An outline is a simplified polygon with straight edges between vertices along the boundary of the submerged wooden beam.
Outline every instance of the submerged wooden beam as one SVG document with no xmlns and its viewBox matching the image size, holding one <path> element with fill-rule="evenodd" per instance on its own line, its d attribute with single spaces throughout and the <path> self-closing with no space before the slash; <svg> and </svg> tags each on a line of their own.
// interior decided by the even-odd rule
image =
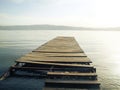
<svg viewBox="0 0 120 90">
<path fill-rule="evenodd" d="M 80 68 L 66 67 L 67 68 L 61 67 L 49 67 L 43 66 L 45 67 L 41 66 L 35 66 L 37 65 L 33 66 L 33 63 L 31 67 L 31 65 L 32 64 L 28 65 L 27 65 L 23 67 L 17 66 L 12 66 L 11 68 L 15 70 L 16 72 L 16 70 L 27 71 L 27 70 L 32 72 L 33 71 L 37 71 L 37 70 L 41 72 L 43 71 L 44 73 L 44 71 L 47 72 L 67 72 L 65 71 L 70 72 L 75 72 L 76 74 L 76 72 L 80 73 L 84 72 L 85 73 L 95 73 L 96 72 L 96 68 L 86 68 L 82 67 Z"/>
<path fill-rule="evenodd" d="M 73 80 L 47 80 L 45 81 L 46 83 L 46 87 L 55 87 L 60 88 L 60 87 L 64 88 L 62 87 L 67 88 L 65 87 L 70 88 L 85 88 L 83 89 L 88 88 L 86 89 L 91 88 L 92 88 L 92 90 L 96 89 L 94 88 L 99 88 L 100 82 L 96 81 L 87 81 Z"/>
<path fill-rule="evenodd" d="M 52 75 L 57 76 L 97 76 L 97 74 L 95 73 L 85 73 L 73 72 L 48 72 L 47 75 L 52 76 Z"/>
<path fill-rule="evenodd" d="M 97 84 L 95 85 L 100 85 L 100 82 L 96 81 L 97 80 L 93 81 L 85 81 L 73 80 L 50 80 L 48 79 L 44 82 L 49 83 L 58 84 L 56 83 L 61 84 L 61 83 L 66 84 L 94 84 L 92 85 Z"/>
</svg>

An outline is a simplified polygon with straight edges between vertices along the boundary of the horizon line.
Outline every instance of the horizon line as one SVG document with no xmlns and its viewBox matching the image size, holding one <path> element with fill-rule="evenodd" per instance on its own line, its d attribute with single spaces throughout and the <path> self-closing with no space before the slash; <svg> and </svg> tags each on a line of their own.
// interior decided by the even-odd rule
<svg viewBox="0 0 120 90">
<path fill-rule="evenodd" d="M 90 27 L 86 26 L 77 26 L 67 25 L 63 25 L 51 24 L 15 24 L 13 25 L 0 25 L 1 26 L 30 26 L 34 25 L 32 26 L 37 25 L 42 25 L 55 26 L 61 26 L 70 27 L 74 27 L 81 28 L 79 27 L 86 28 L 119 28 L 120 26 L 116 26 L 110 27 L 106 26 L 108 27 L 92 27 L 88 26 Z"/>
</svg>

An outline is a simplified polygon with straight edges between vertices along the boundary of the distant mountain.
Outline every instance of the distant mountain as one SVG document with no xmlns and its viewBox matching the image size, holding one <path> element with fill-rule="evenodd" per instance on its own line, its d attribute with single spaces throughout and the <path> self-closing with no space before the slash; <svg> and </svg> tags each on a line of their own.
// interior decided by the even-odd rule
<svg viewBox="0 0 120 90">
<path fill-rule="evenodd" d="M 102 30 L 107 31 L 111 30 L 120 31 L 120 27 L 106 28 L 94 28 L 80 27 L 67 26 L 53 25 L 15 25 L 13 26 L 0 26 L 0 30 L 99 30 L 97 31 Z"/>
<path fill-rule="evenodd" d="M 0 26 L 0 30 L 83 30 L 90 29 L 92 28 L 79 27 L 65 26 L 51 25 L 15 25 L 13 26 Z"/>
</svg>

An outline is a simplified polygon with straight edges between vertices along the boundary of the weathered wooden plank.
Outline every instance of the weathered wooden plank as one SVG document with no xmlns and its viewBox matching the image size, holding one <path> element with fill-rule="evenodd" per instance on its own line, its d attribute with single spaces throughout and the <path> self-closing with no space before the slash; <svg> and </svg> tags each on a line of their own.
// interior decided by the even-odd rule
<svg viewBox="0 0 120 90">
<path fill-rule="evenodd" d="M 47 75 L 52 76 L 52 75 L 59 76 L 97 76 L 97 74 L 95 73 L 86 73 L 74 72 L 48 72 Z"/>
<path fill-rule="evenodd" d="M 74 72 L 76 71 L 72 72 L 67 72 L 69 71 L 61 72 L 51 72 L 51 71 L 47 73 L 47 78 L 49 79 L 53 79 L 66 80 L 81 80 L 79 81 L 84 80 L 96 80 L 97 78 L 97 74 L 93 72 L 94 73 L 91 72 L 87 73 L 89 72 L 84 73 L 86 72 Z"/>
<path fill-rule="evenodd" d="M 90 73 L 95 72 L 95 70 L 94 72 L 95 68 L 91 69 L 93 68 L 79 69 L 81 68 L 77 69 L 70 67 L 65 68 L 59 67 L 55 68 L 54 66 L 54 68 L 44 67 L 32 67 L 34 66 L 30 67 L 23 67 L 15 66 L 11 68 L 14 70 L 18 70 L 27 71 L 36 71 L 37 70 L 41 72 L 43 71 L 44 72 L 54 71 L 55 72 L 64 72 L 62 71 L 67 72 L 65 71 L 72 72 L 78 72 L 82 73 L 82 72 L 86 73 Z"/>
<path fill-rule="evenodd" d="M 94 89 L 96 88 L 92 89 L 82 88 L 71 88 L 67 87 L 69 88 L 61 87 L 45 87 L 41 90 L 102 90 L 100 89 Z"/>
<path fill-rule="evenodd" d="M 62 87 L 67 88 L 65 87 L 72 88 L 82 88 L 87 89 L 88 88 L 92 88 L 92 90 L 96 89 L 94 88 L 99 88 L 100 83 L 99 82 L 94 80 L 95 81 L 83 81 L 77 80 L 79 81 L 75 80 L 46 80 L 45 83 L 45 87 L 57 87 L 57 88 L 61 87 L 64 88 Z"/>
<path fill-rule="evenodd" d="M 88 80 L 83 81 L 77 80 L 57 80 L 49 79 L 51 80 L 47 79 L 44 81 L 47 83 L 52 83 L 50 84 L 55 83 L 53 84 L 57 83 L 61 84 L 59 83 L 68 84 L 95 84 L 100 85 L 100 82 L 96 81 L 98 80 L 90 81 L 86 81 Z"/>
<path fill-rule="evenodd" d="M 32 52 L 25 55 L 28 56 L 41 56 L 54 57 L 86 57 L 88 56 L 84 53 L 46 53 L 36 52 Z"/>
<path fill-rule="evenodd" d="M 87 57 L 71 57 L 73 56 L 69 57 L 51 57 L 53 56 L 49 57 L 45 56 L 33 55 L 27 55 L 22 58 L 24 58 L 29 59 L 27 58 L 32 59 L 40 59 L 44 60 L 42 59 L 47 60 L 69 60 L 67 61 L 72 60 L 85 60 L 89 61 L 91 60 Z"/>
<path fill-rule="evenodd" d="M 24 61 L 24 62 L 28 61 L 32 61 L 35 62 L 33 61 L 37 62 L 35 61 L 40 62 L 79 62 L 84 63 L 82 62 L 91 63 L 91 60 L 89 58 L 85 57 L 51 57 L 37 56 L 25 56 L 21 58 L 15 61 L 18 62 Z"/>
<path fill-rule="evenodd" d="M 43 70 L 39 67 L 23 67 L 13 66 L 12 65 L 11 70 L 18 71 L 24 71 L 35 72 L 39 73 L 38 72 L 40 73 L 38 74 L 47 75 L 47 77 L 51 77 L 52 76 L 56 77 L 61 76 L 59 77 L 64 76 L 71 76 L 76 77 L 74 76 L 82 77 L 97 77 L 97 74 L 96 73 L 88 72 L 90 73 L 86 72 L 88 73 L 83 72 L 85 73 L 81 72 L 74 72 L 76 71 L 72 72 L 67 72 L 69 71 L 62 72 L 58 71 L 60 72 L 56 71 L 58 72 L 54 71 L 55 72 Z M 22 73 L 21 74 L 22 76 Z M 89 78 L 89 79 L 90 79 L 91 78 Z"/>
<path fill-rule="evenodd" d="M 79 60 L 68 60 L 70 61 L 66 60 L 44 60 L 32 59 L 22 59 L 15 61 L 18 62 L 23 62 L 21 61 L 25 62 L 30 61 L 35 62 L 33 61 L 38 62 L 45 62 L 58 63 L 91 63 L 91 61 L 83 60 L 85 59 Z"/>
<path fill-rule="evenodd" d="M 24 63 L 37 64 L 42 65 L 55 66 L 68 67 L 76 67 L 81 68 L 79 67 L 84 68 L 93 68 L 93 66 L 92 65 L 88 65 L 76 64 L 69 64 L 55 63 L 51 63 L 45 62 L 41 62 L 37 61 L 39 62 L 35 61 L 29 61 L 31 60 L 23 61 L 25 60 L 21 61 L 23 60 L 19 61 L 19 62 Z"/>
<path fill-rule="evenodd" d="M 82 52 L 83 52 L 83 51 L 78 44 L 74 38 L 75 37 L 58 37 L 48 42 L 35 50 L 33 51 L 38 52 L 57 52 L 61 53 L 62 52 L 66 52 L 71 53 L 69 52 L 75 53 L 80 52 L 78 53 Z"/>
</svg>

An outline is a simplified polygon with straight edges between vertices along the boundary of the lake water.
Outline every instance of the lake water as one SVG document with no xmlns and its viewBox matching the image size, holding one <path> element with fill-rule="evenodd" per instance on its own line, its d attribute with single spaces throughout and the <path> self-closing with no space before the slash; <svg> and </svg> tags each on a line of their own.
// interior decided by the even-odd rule
<svg viewBox="0 0 120 90">
<path fill-rule="evenodd" d="M 0 75 L 4 72 L 13 64 L 16 59 L 29 52 L 41 45 L 49 40 L 54 38 L 57 36 L 74 36 L 82 48 L 91 60 L 92 60 L 93 64 L 97 69 L 98 79 L 101 83 L 101 89 L 104 90 L 120 90 L 120 31 L 91 31 L 87 30 L 83 31 L 77 30 L 25 30 L 27 31 L 21 30 L 0 30 Z M 29 80 L 22 79 L 26 81 L 25 82 L 14 78 L 15 79 L 9 80 L 9 78 L 7 83 L 6 81 L 2 82 L 0 80 L 0 90 L 2 87 L 2 90 L 18 90 L 18 88 L 24 90 L 28 90 L 28 86 L 29 88 L 29 90 L 38 90 L 36 89 L 34 88 L 38 85 L 40 88 L 39 90 L 40 90 L 43 85 L 42 81 L 37 81 L 33 79 L 28 81 Z M 16 83 L 18 80 L 20 83 L 21 84 Z"/>
</svg>

